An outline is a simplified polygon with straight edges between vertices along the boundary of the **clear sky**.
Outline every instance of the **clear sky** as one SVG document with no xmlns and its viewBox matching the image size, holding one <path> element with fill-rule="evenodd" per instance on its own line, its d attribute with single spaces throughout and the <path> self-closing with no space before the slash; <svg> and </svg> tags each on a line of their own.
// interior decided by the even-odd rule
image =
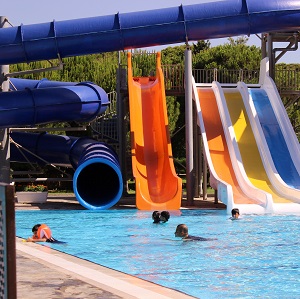
<svg viewBox="0 0 300 299">
<path fill-rule="evenodd" d="M 12 24 L 12 25 L 17 26 L 21 24 L 33 24 L 47 22 L 54 20 L 58 21 L 65 20 L 114 14 L 118 12 L 122 13 L 148 10 L 164 8 L 177 6 L 181 4 L 185 5 L 202 3 L 207 2 L 215 2 L 218 0 L 133 0 L 51 0 L 7 0 L 5 1 L 1 0 L 1 15 L 7 17 Z M 293 63 L 291 62 L 300 63 L 300 50 L 293 52 L 289 52 L 279 62 Z M 260 46 L 260 39 L 254 35 L 249 38 L 248 44 L 253 45 Z M 227 40 L 226 38 L 224 39 L 220 39 L 210 40 L 212 45 L 224 44 Z M 286 45 L 277 44 L 276 47 L 281 47 Z"/>
</svg>

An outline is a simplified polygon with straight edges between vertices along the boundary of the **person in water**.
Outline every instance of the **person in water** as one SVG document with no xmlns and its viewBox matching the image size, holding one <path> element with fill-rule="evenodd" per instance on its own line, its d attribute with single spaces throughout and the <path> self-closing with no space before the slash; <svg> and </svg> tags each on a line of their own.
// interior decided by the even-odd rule
<svg viewBox="0 0 300 299">
<path fill-rule="evenodd" d="M 188 234 L 188 229 L 187 225 L 183 224 L 179 224 L 176 229 L 175 233 L 175 237 L 183 238 L 182 239 L 182 240 L 187 241 L 202 241 L 217 240 L 215 239 L 210 238 L 206 238 L 195 236 L 193 236 Z"/>
<path fill-rule="evenodd" d="M 167 211 L 162 211 L 160 215 L 160 220 L 163 224 L 164 223 L 168 221 L 170 217 L 170 213 Z"/>
<path fill-rule="evenodd" d="M 53 238 L 51 230 L 46 224 L 37 224 L 32 227 L 33 236 L 28 238 L 27 237 L 27 242 L 60 242 Z"/>
<path fill-rule="evenodd" d="M 237 220 L 239 218 L 240 214 L 239 209 L 237 208 L 233 208 L 231 212 L 232 216 L 232 217 L 229 218 L 232 220 Z"/>
<path fill-rule="evenodd" d="M 154 211 L 152 214 L 153 223 L 162 223 L 160 222 L 164 223 L 168 221 L 170 217 L 170 213 L 167 211 L 162 211 L 161 213 L 158 211 Z"/>
<path fill-rule="evenodd" d="M 158 211 L 154 211 L 152 214 L 153 223 L 160 223 L 160 213 Z"/>
</svg>

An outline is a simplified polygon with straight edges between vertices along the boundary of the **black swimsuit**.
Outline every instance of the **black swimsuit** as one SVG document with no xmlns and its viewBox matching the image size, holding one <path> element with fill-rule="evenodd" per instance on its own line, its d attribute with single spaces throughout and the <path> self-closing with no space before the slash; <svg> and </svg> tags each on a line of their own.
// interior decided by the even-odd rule
<svg viewBox="0 0 300 299">
<path fill-rule="evenodd" d="M 59 241 L 57 240 L 52 237 L 51 238 L 46 240 L 46 242 L 55 243 L 60 244 L 64 244 L 67 242 Z"/>
<path fill-rule="evenodd" d="M 215 240 L 217 239 L 207 238 L 199 237 L 190 235 L 186 238 L 183 239 L 185 240 L 200 241 L 206 241 Z"/>
</svg>

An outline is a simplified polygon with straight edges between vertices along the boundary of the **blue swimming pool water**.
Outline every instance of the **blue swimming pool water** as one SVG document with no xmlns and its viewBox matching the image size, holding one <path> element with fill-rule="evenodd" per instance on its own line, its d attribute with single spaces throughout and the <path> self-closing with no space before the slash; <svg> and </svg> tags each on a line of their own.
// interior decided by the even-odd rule
<svg viewBox="0 0 300 299">
<path fill-rule="evenodd" d="M 85 210 L 75 211 L 16 211 L 16 232 L 19 237 L 27 238 L 31 233 L 32 226 L 37 223 L 47 223 L 52 229 L 54 237 L 62 241 L 67 241 L 66 245 L 44 243 L 55 249 L 138 277 L 165 286 L 181 291 L 198 298 L 213 299 L 218 298 L 273 298 L 300 298 L 300 259 L 299 255 L 300 215 L 247 215 L 236 221 L 231 221 L 224 211 L 183 210 L 172 214 L 168 223 L 162 224 L 153 224 L 151 218 L 151 212 L 133 210 L 110 210 L 98 212 Z M 200 236 L 217 238 L 217 240 L 205 242 L 184 242 L 173 237 L 176 226 L 181 223 L 188 224 L 190 234 Z"/>
</svg>

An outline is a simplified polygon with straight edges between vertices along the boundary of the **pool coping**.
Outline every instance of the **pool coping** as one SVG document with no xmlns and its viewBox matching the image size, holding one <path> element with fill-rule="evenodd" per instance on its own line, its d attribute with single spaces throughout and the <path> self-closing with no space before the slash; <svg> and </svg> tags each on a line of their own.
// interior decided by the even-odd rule
<svg viewBox="0 0 300 299">
<path fill-rule="evenodd" d="M 67 274 L 75 279 L 80 280 L 97 288 L 116 295 L 125 299 L 154 299 L 191 299 L 197 298 L 181 292 L 132 276 L 119 271 L 114 270 L 74 256 L 66 254 L 41 244 L 26 242 L 24 239 L 16 237 L 16 246 L 17 254 L 23 255 L 31 260 L 34 268 L 34 263 L 39 262 L 45 267 L 54 268 L 58 275 L 63 274 Z M 20 269 L 20 264 L 17 268 L 17 273 L 20 271 L 26 271 L 26 269 Z M 36 268 L 37 275 L 41 272 L 40 267 Z M 96 297 L 99 298 L 107 298 L 107 294 L 105 297 Z"/>
</svg>

